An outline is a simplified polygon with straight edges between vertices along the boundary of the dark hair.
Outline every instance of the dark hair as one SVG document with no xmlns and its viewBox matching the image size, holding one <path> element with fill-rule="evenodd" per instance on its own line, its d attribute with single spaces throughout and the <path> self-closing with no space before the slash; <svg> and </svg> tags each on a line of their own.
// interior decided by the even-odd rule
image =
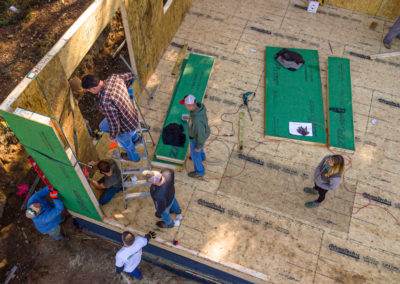
<svg viewBox="0 0 400 284">
<path fill-rule="evenodd" d="M 90 75 L 85 75 L 82 79 L 82 87 L 85 89 L 89 89 L 93 87 L 97 87 L 99 85 L 100 81 L 96 76 L 89 74 Z"/>
<path fill-rule="evenodd" d="M 104 160 L 100 160 L 98 164 L 97 165 L 97 166 L 100 171 L 100 172 L 105 173 L 109 172 L 111 168 L 111 164 L 108 161 Z"/>
<path fill-rule="evenodd" d="M 130 246 L 133 244 L 135 238 L 133 234 L 132 233 L 128 231 L 124 231 L 122 234 L 122 240 L 125 245 Z"/>
</svg>

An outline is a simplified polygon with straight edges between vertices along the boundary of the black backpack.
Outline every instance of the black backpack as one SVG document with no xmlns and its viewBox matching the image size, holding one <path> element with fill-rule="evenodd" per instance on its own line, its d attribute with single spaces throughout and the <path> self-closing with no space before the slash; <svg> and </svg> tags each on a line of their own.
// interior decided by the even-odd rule
<svg viewBox="0 0 400 284">
<path fill-rule="evenodd" d="M 285 48 L 276 53 L 275 60 L 279 62 L 282 66 L 291 71 L 295 71 L 299 69 L 305 62 L 303 59 L 302 55 L 296 52 L 288 50 Z"/>
<path fill-rule="evenodd" d="M 182 125 L 180 124 L 175 123 L 171 123 L 164 128 L 162 134 L 163 143 L 166 145 L 178 146 L 179 147 L 184 147 L 186 139 L 186 135 L 184 133 L 184 129 Z"/>
</svg>

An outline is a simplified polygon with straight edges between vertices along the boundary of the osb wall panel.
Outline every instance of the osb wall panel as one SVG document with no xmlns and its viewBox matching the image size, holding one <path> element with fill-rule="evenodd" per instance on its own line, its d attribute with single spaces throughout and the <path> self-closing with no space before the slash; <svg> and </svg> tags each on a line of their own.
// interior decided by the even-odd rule
<svg viewBox="0 0 400 284">
<path fill-rule="evenodd" d="M 352 10 L 374 15 L 395 19 L 399 16 L 400 6 L 400 0 L 327 0 L 326 4 Z"/>
<path fill-rule="evenodd" d="M 120 6 L 121 1 L 117 0 L 105 0 L 101 1 L 98 1 L 88 8 L 66 33 L 63 37 L 65 43 L 60 50 L 59 55 L 67 76 L 70 77 L 73 72 L 79 64 L 110 20 Z"/>
<path fill-rule="evenodd" d="M 142 81 L 146 82 L 156 67 L 163 53 L 168 46 L 184 18 L 193 0 L 174 0 L 165 15 L 163 11 L 163 1 L 155 0 L 126 0 L 125 4 L 127 11 L 133 49 L 134 49 L 135 58 L 138 74 Z"/>
<path fill-rule="evenodd" d="M 379 16 L 387 18 L 398 19 L 396 18 L 400 16 L 400 0 L 383 0 L 381 5 L 376 15 Z"/>
<path fill-rule="evenodd" d="M 18 98 L 13 104 L 14 108 L 20 107 L 28 110 L 52 117 L 59 121 L 62 128 L 67 139 L 71 145 L 79 160 L 84 161 L 88 161 L 97 158 L 96 152 L 86 127 L 85 123 L 78 107 L 75 107 L 75 115 L 73 119 L 69 97 L 70 87 L 58 54 L 50 59 L 37 76 Z M 78 149 L 75 149 L 73 131 L 73 121 L 75 121 Z"/>
</svg>

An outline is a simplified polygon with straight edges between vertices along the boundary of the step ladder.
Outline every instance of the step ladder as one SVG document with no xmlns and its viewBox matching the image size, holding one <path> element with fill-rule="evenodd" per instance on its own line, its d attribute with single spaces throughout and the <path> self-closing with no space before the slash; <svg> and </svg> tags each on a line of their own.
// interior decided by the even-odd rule
<svg viewBox="0 0 400 284">
<path fill-rule="evenodd" d="M 139 123 L 136 132 L 139 136 L 139 141 L 135 143 L 135 146 L 138 150 L 138 147 L 143 147 L 145 153 L 139 155 L 141 161 L 145 161 L 146 165 L 141 167 L 131 168 L 128 164 L 132 164 L 133 162 L 129 160 L 126 160 L 121 157 L 121 146 L 117 142 L 117 147 L 114 153 L 113 158 L 119 160 L 120 166 L 121 175 L 123 192 L 124 200 L 124 208 L 127 209 L 127 203 L 129 199 L 133 199 L 137 198 L 150 196 L 150 191 L 142 192 L 130 192 L 127 190 L 133 187 L 152 185 L 145 180 L 140 180 L 137 175 L 141 176 L 140 175 L 143 171 L 147 170 L 151 170 L 151 162 L 148 154 L 147 143 L 152 143 L 154 147 L 155 145 L 154 141 L 150 132 L 150 126 L 146 122 L 140 108 L 132 92 L 129 88 L 130 97 L 131 97 L 133 106 L 138 110 L 139 118 Z M 146 140 L 145 135 L 148 135 L 150 139 Z"/>
</svg>

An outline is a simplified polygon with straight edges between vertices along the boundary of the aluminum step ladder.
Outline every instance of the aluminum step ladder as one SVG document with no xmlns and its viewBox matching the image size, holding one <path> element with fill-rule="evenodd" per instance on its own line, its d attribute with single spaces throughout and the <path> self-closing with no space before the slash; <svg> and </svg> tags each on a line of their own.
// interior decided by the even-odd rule
<svg viewBox="0 0 400 284">
<path fill-rule="evenodd" d="M 152 184 L 145 180 L 141 180 L 137 177 L 144 171 L 147 170 L 151 170 L 151 162 L 148 154 L 147 143 L 152 143 L 154 147 L 155 145 L 154 141 L 150 132 L 150 126 L 146 122 L 142 113 L 140 107 L 137 103 L 132 91 L 129 88 L 128 92 L 129 91 L 132 101 L 133 106 L 138 110 L 139 116 L 139 123 L 136 132 L 139 136 L 139 140 L 135 144 L 135 148 L 143 147 L 145 153 L 139 155 L 141 161 L 145 161 L 147 166 L 132 168 L 127 165 L 133 163 L 132 161 L 123 159 L 121 156 L 121 147 L 117 142 L 117 151 L 114 151 L 113 157 L 118 160 L 119 160 L 121 173 L 123 193 L 124 199 L 124 208 L 127 209 L 127 204 L 128 200 L 137 198 L 150 196 L 150 191 L 142 192 L 130 192 L 127 190 L 134 187 L 150 185 Z M 146 140 L 145 135 L 148 135 L 150 139 Z"/>
</svg>

